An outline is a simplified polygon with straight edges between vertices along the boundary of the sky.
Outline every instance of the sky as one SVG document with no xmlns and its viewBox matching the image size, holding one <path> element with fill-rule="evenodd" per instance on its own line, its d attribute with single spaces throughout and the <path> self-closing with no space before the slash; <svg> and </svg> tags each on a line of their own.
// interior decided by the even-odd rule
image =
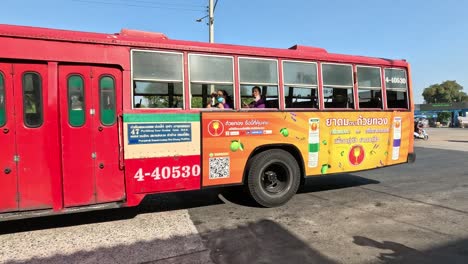
<svg viewBox="0 0 468 264">
<path fill-rule="evenodd" d="M 218 43 L 280 48 L 288 48 L 297 44 L 324 48 L 329 52 L 334 53 L 398 59 L 406 59 L 411 65 L 415 103 L 423 103 L 422 92 L 426 87 L 448 80 L 454 80 L 464 87 L 464 91 L 468 93 L 468 43 L 468 1 L 459 0 L 283 0 L 218 0 L 215 11 L 214 30 L 214 40 Z M 207 15 L 208 0 L 2 0 L 1 9 L 0 24 L 22 25 L 103 33 L 118 33 L 123 28 L 160 32 L 173 39 L 208 42 L 208 29 L 206 17 L 201 23 L 195 21 Z"/>
</svg>

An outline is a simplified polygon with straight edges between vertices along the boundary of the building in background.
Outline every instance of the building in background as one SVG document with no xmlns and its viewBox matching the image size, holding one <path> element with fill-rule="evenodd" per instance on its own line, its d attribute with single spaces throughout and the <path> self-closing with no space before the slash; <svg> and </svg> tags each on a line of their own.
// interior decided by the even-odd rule
<svg viewBox="0 0 468 264">
<path fill-rule="evenodd" d="M 463 117 L 468 117 L 468 102 L 456 102 L 452 103 L 446 103 L 424 104 L 415 104 L 415 118 L 422 119 L 427 119 L 430 126 L 435 126 L 439 113 L 447 112 L 451 114 L 447 123 L 442 125 L 454 127 L 459 127 L 459 122 L 458 117 L 462 116 Z"/>
</svg>

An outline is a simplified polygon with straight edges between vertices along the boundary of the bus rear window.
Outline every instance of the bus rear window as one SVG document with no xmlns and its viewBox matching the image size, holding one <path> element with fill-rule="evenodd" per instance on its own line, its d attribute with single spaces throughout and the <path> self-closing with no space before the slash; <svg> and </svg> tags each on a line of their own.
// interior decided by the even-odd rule
<svg viewBox="0 0 468 264">
<path fill-rule="evenodd" d="M 24 74 L 22 79 L 23 97 L 23 104 L 24 122 L 25 126 L 32 128 L 40 127 L 43 123 L 42 88 L 41 80 L 40 76 L 36 73 L 29 72 Z"/>
<path fill-rule="evenodd" d="M 406 71 L 401 69 L 385 69 L 385 82 L 386 86 L 387 106 L 389 108 L 403 108 L 407 109 L 408 107 L 407 77 Z"/>
</svg>

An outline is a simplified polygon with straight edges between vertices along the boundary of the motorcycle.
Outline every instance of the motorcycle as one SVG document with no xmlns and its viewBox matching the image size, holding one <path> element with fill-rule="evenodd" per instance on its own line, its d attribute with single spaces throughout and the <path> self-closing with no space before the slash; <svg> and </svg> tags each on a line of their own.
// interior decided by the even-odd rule
<svg viewBox="0 0 468 264">
<path fill-rule="evenodd" d="M 425 129 L 420 129 L 420 133 L 416 132 L 414 132 L 414 137 L 415 139 L 419 139 L 428 140 L 428 136 L 429 137 Z"/>
</svg>

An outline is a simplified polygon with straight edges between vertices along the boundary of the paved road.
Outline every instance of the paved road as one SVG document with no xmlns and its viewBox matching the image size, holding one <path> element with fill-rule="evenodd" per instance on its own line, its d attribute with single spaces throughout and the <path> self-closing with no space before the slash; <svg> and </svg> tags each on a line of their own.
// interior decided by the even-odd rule
<svg viewBox="0 0 468 264">
<path fill-rule="evenodd" d="M 451 150 L 468 151 L 468 129 L 464 128 L 427 128 L 426 130 L 429 135 L 429 141 L 417 140 L 416 139 L 415 146 L 429 148 L 433 148 Z"/>
<path fill-rule="evenodd" d="M 310 179 L 295 197 L 286 206 L 271 209 L 259 208 L 227 190 L 213 189 L 205 191 L 150 196 L 141 207 L 0 223 L 0 263 L 383 263 L 468 263 L 468 142 L 468 129 L 430 131 L 430 141 L 416 141 L 417 163 L 371 171 Z M 441 149 L 452 143 L 461 151 Z"/>
</svg>

